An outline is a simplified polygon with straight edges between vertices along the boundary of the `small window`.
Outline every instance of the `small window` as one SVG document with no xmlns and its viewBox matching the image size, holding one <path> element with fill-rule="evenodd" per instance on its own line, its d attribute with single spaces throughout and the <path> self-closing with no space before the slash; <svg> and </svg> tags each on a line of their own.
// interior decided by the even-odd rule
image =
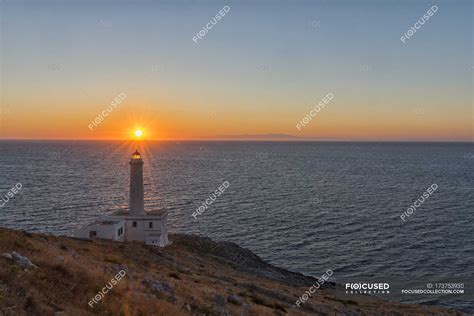
<svg viewBox="0 0 474 316">
<path fill-rule="evenodd" d="M 90 231 L 90 238 L 98 236 L 97 235 L 97 231 Z"/>
<path fill-rule="evenodd" d="M 132 224 L 132 227 L 137 227 L 137 223 L 135 220 Z"/>
<path fill-rule="evenodd" d="M 152 229 L 153 227 L 153 222 L 149 222 L 149 228 Z"/>
<path fill-rule="evenodd" d="M 118 229 L 118 236 L 121 236 L 123 233 L 123 228 L 122 227 Z"/>
</svg>

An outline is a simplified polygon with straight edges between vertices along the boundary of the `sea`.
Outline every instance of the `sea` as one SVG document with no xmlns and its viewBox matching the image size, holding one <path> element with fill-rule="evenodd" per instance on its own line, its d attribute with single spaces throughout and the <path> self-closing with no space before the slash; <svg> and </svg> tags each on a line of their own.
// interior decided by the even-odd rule
<svg viewBox="0 0 474 316">
<path fill-rule="evenodd" d="M 448 307 L 474 313 L 474 143 L 323 142 L 158 141 L 0 141 L 0 217 L 0 226 L 34 232 L 66 235 L 85 224 L 118 210 L 128 208 L 129 170 L 128 159 L 136 148 L 144 158 L 145 204 L 147 209 L 167 209 L 169 214 L 168 225 L 170 232 L 203 235 L 218 241 L 231 241 L 249 249 L 271 264 L 318 278 L 330 269 L 337 283 L 381 282 L 390 284 L 391 294 L 376 294 L 390 300 Z M 400 289 L 427 289 L 434 289 L 440 284 L 458 284 L 454 288 L 464 288 L 464 294 L 400 295 Z M 14 186 L 21 187 L 12 198 L 7 194 Z M 220 188 L 224 191 L 217 197 L 211 194 Z"/>
</svg>

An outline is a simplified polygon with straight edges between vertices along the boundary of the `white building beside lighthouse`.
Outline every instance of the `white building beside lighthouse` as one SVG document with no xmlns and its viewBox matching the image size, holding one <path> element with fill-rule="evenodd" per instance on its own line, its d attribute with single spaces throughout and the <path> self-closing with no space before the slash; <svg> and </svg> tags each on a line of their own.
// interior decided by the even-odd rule
<svg viewBox="0 0 474 316">
<path fill-rule="evenodd" d="M 144 205 L 143 161 L 139 152 L 135 151 L 132 155 L 129 162 L 130 168 L 130 194 L 129 209 L 117 212 L 101 220 L 92 223 L 72 233 L 74 237 L 92 239 L 96 238 L 103 239 L 108 239 L 121 242 L 141 242 L 150 245 L 163 247 L 169 244 L 167 228 L 167 210 L 146 211 Z"/>
</svg>

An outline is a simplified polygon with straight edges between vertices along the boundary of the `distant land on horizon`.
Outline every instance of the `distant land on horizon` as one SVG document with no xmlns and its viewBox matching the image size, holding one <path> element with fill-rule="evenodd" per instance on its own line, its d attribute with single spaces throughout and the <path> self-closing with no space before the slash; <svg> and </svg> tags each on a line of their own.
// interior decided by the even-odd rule
<svg viewBox="0 0 474 316">
<path fill-rule="evenodd" d="M 179 138 L 155 138 L 143 139 L 143 141 L 292 141 L 315 142 L 381 142 L 392 143 L 396 142 L 405 143 L 472 143 L 474 140 L 451 140 L 439 139 L 435 140 L 429 139 L 371 139 L 331 138 L 303 137 L 287 134 L 278 134 L 269 133 L 265 134 L 250 134 L 228 135 L 218 135 L 214 137 Z M 103 139 L 79 138 L 4 138 L 0 137 L 0 141 L 126 141 L 130 139 L 105 138 Z"/>
</svg>

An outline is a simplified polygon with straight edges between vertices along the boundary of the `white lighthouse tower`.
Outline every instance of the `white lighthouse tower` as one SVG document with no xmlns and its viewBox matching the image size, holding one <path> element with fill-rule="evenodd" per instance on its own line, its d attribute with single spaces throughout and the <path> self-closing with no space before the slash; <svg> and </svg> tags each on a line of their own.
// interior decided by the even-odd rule
<svg viewBox="0 0 474 316">
<path fill-rule="evenodd" d="M 144 195 L 143 172 L 143 161 L 139 152 L 135 151 L 132 155 L 129 162 L 130 168 L 130 195 L 129 208 L 130 214 L 137 215 L 145 215 L 144 204 Z"/>
<path fill-rule="evenodd" d="M 169 244 L 167 226 L 167 218 L 168 212 L 164 209 L 146 211 L 144 205 L 143 161 L 139 152 L 135 151 L 132 155 L 129 162 L 130 168 L 130 194 L 129 209 L 117 212 L 101 220 L 92 223 L 74 232 L 73 236 L 81 238 L 96 239 L 109 239 L 121 242 L 139 242 L 155 246 L 163 247 Z"/>
</svg>

